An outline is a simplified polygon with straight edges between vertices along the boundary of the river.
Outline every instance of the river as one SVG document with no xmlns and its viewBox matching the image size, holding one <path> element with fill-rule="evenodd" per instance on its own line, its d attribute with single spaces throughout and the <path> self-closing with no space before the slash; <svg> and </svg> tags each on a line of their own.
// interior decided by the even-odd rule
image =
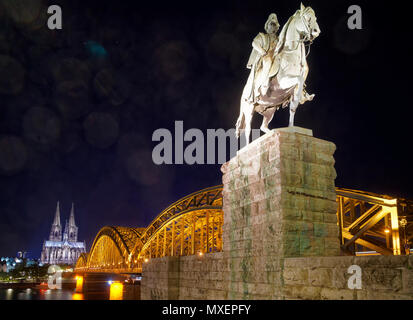
<svg viewBox="0 0 413 320">
<path fill-rule="evenodd" d="M 54 290 L 46 289 L 28 288 L 24 289 L 18 288 L 0 288 L 0 300 L 108 300 L 107 294 L 103 293 L 83 294 L 75 293 L 73 289 L 60 289 Z"/>
</svg>

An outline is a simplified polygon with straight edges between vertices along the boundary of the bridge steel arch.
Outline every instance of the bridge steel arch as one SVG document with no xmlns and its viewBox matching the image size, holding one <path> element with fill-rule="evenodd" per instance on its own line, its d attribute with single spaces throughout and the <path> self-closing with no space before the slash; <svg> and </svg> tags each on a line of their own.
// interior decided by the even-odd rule
<svg viewBox="0 0 413 320">
<path fill-rule="evenodd" d="M 75 269 L 79 270 L 83 270 L 87 268 L 87 258 L 88 254 L 86 253 L 81 253 L 81 254 L 78 259 L 75 266 Z"/>
<path fill-rule="evenodd" d="M 113 272 L 118 273 L 126 271 L 130 271 L 130 256 L 131 250 L 136 244 L 140 243 L 140 237 L 144 228 L 135 228 L 115 226 L 104 226 L 98 233 L 95 238 L 87 258 L 86 268 L 88 272 L 98 271 L 96 272 Z"/>
<path fill-rule="evenodd" d="M 136 228 L 105 226 L 96 235 L 89 254 L 79 258 L 76 267 L 76 271 L 126 273 L 140 273 L 146 259 L 165 256 L 188 255 L 199 253 L 216 252 L 222 250 L 222 228 L 223 222 L 222 199 L 222 185 L 199 190 L 184 197 L 164 209 L 151 223 L 147 228 Z"/>
<path fill-rule="evenodd" d="M 136 228 L 107 226 L 102 228 L 96 236 L 89 254 L 84 254 L 79 257 L 76 266 L 76 271 L 127 273 L 140 273 L 142 269 L 142 264 L 152 258 L 167 256 L 182 256 L 222 251 L 222 229 L 223 225 L 222 196 L 222 184 L 195 192 L 177 201 L 166 208 L 145 228 Z M 373 254 L 397 255 L 404 254 L 403 249 L 406 243 L 413 241 L 413 201 L 363 191 L 340 188 L 336 188 L 337 200 L 337 224 L 339 225 L 341 246 L 343 250 L 354 255 L 359 251 L 373 250 Z M 406 223 L 403 227 L 403 218 Z"/>
<path fill-rule="evenodd" d="M 162 224 L 147 240 L 140 251 L 137 255 L 138 259 L 147 258 L 145 259 L 165 256 L 188 255 L 199 254 L 222 251 L 222 232 L 223 218 L 222 209 L 211 206 L 200 209 L 193 209 L 187 210 L 175 216 Z"/>
<path fill-rule="evenodd" d="M 169 206 L 160 213 L 145 230 L 141 236 L 141 244 L 136 244 L 132 252 L 132 261 L 137 270 L 141 270 L 142 264 L 149 259 L 158 257 L 192 255 L 197 253 L 204 254 L 202 253 L 222 251 L 222 230 L 223 222 L 222 199 L 222 185 L 220 185 L 200 190 L 184 197 Z"/>
</svg>

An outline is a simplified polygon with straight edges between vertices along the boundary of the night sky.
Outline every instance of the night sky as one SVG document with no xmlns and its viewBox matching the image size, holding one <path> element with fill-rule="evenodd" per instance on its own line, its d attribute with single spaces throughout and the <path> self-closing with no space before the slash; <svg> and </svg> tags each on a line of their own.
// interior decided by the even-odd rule
<svg viewBox="0 0 413 320">
<path fill-rule="evenodd" d="M 155 165 L 152 161 L 152 132 L 159 128 L 173 129 L 175 120 L 184 120 L 184 129 L 233 128 L 239 113 L 239 98 L 249 73 L 246 65 L 251 49 L 251 40 L 262 30 L 269 14 L 275 11 L 282 26 L 299 7 L 300 1 L 190 1 L 153 1 L 144 5 L 137 1 L 82 1 L 0 0 L 0 256 L 14 256 L 18 250 L 29 251 L 31 258 L 39 257 L 43 241 L 48 238 L 57 200 L 61 203 L 61 221 L 68 219 L 71 203 L 75 202 L 75 215 L 80 240 L 85 240 L 88 250 L 98 230 L 105 225 L 145 227 L 165 207 L 191 192 L 221 183 L 220 165 Z M 363 190 L 413 199 L 411 160 L 411 65 L 412 19 L 406 2 L 372 1 L 303 1 L 315 10 L 322 33 L 313 43 L 308 60 L 310 71 L 307 81 L 307 92 L 316 94 L 314 100 L 299 107 L 295 119 L 295 125 L 312 129 L 314 136 L 334 142 L 338 148 L 335 154 L 337 175 L 336 186 Z M 60 4 L 63 12 L 63 29 L 52 31 L 47 28 L 47 5 Z M 363 30 L 347 29 L 347 8 L 352 4 L 360 4 L 363 15 Z M 288 109 L 277 112 L 269 128 L 288 126 Z M 258 129 L 262 118 L 256 113 L 253 126 Z"/>
</svg>

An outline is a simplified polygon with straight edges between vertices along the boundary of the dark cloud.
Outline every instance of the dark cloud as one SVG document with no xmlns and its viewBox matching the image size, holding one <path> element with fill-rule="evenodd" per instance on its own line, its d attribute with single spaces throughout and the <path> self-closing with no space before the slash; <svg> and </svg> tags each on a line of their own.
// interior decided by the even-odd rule
<svg viewBox="0 0 413 320">
<path fill-rule="evenodd" d="M 24 167 L 26 163 L 27 159 L 27 149 L 23 141 L 19 137 L 13 136 L 0 136 L 0 151 L 1 149 L 0 158 L 0 172 L 4 175 L 13 175 L 21 171 Z"/>
<path fill-rule="evenodd" d="M 1 78 L 0 83 L 0 94 L 7 94 L 13 95 L 18 94 L 22 90 L 24 85 L 25 71 L 23 67 L 20 62 L 10 56 L 0 55 L 0 74 Z"/>
<path fill-rule="evenodd" d="M 111 115 L 107 113 L 97 112 L 93 112 L 87 116 L 84 122 L 84 128 L 86 141 L 93 146 L 99 148 L 104 149 L 109 147 L 115 143 L 117 139 L 119 132 L 119 126 L 117 120 Z"/>
<path fill-rule="evenodd" d="M 39 144 L 46 145 L 54 143 L 59 139 L 61 130 L 60 120 L 52 110 L 45 108 L 37 107 L 33 107 L 28 110 L 25 114 L 23 118 L 23 128 L 24 136 L 28 141 Z"/>
</svg>

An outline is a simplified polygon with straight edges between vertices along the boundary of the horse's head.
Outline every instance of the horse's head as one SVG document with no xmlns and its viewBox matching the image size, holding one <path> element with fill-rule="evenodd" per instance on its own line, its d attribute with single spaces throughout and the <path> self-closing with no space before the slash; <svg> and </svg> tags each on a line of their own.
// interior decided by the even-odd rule
<svg viewBox="0 0 413 320">
<path fill-rule="evenodd" d="M 321 31 L 318 25 L 314 10 L 310 7 L 305 7 L 301 2 L 301 7 L 297 14 L 297 20 L 296 27 L 298 32 L 302 35 L 305 40 L 309 41 L 313 41 L 317 37 L 318 37 Z"/>
</svg>

